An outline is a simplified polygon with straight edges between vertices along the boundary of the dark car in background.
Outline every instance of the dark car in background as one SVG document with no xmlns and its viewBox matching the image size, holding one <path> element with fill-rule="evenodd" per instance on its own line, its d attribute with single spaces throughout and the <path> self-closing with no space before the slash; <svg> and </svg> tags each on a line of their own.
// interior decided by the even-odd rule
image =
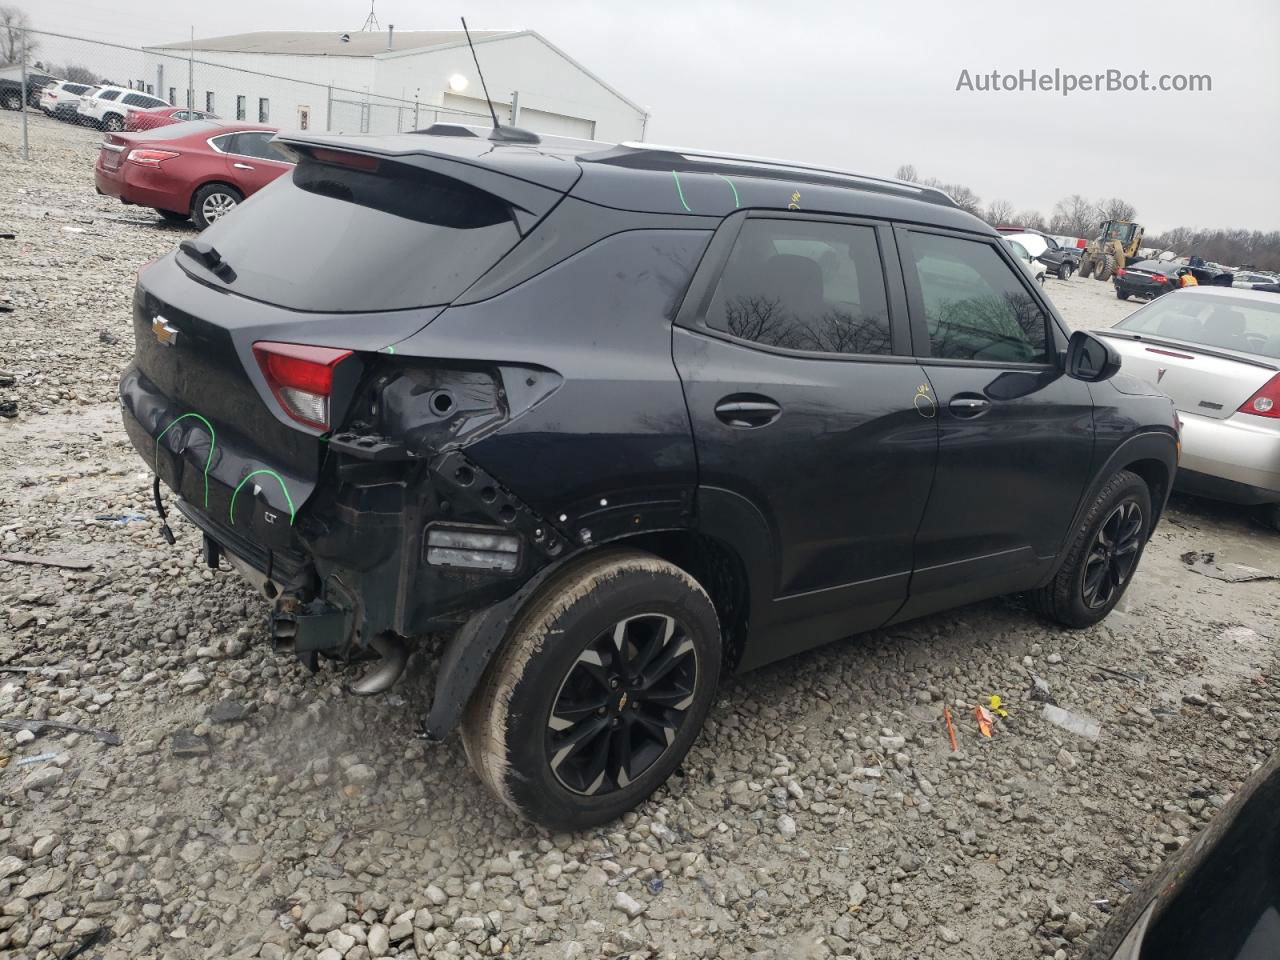
<svg viewBox="0 0 1280 960">
<path fill-rule="evenodd" d="M 1232 286 L 1233 275 L 1217 266 L 1188 266 L 1175 261 L 1144 260 L 1127 267 L 1117 269 L 1113 275 L 1113 284 L 1118 298 L 1123 300 L 1133 296 L 1149 299 L 1180 287 L 1181 277 L 1185 274 L 1193 276 L 1199 286 Z"/>
<path fill-rule="evenodd" d="M 1067 280 L 1078 268 L 1080 260 L 1080 250 L 1073 248 L 1065 247 L 1053 237 L 1039 230 L 1014 226 L 1001 226 L 996 229 L 1007 237 L 1017 240 L 1033 258 L 1045 265 L 1047 272 L 1062 280 Z"/>
<path fill-rule="evenodd" d="M 1001 237 L 938 190 L 837 171 L 673 148 L 605 144 L 450 128 L 451 135 L 280 136 L 298 165 L 238 210 L 141 272 L 134 298 L 135 355 L 119 383 L 124 427 L 154 479 L 157 509 L 171 490 L 178 510 L 203 533 L 206 563 L 229 562 L 273 599 L 272 638 L 307 661 L 376 651 L 382 659 L 353 689 L 374 694 L 395 683 L 416 637 L 446 635 L 423 733 L 440 740 L 461 723 L 463 747 L 480 779 L 513 810 L 556 829 L 579 828 L 617 818 L 662 785 L 695 741 L 724 671 L 744 671 L 829 641 L 1003 593 L 1028 592 L 1037 611 L 1071 627 L 1097 624 L 1121 598 L 1160 517 L 1176 470 L 1177 422 L 1168 397 L 1121 372 L 1114 348 L 1066 325 Z"/>
<path fill-rule="evenodd" d="M 242 201 L 294 167 L 290 157 L 270 142 L 277 129 L 257 124 L 206 120 L 186 122 L 133 133 L 107 133 L 103 138 L 94 172 L 98 193 L 117 197 L 125 203 L 152 207 L 170 221 L 192 220 L 201 230 L 236 207 Z"/>
<path fill-rule="evenodd" d="M 0 66 L 0 108 L 13 111 L 21 109 L 24 104 L 35 109 L 40 107 L 41 93 L 45 87 L 58 82 L 57 78 L 35 71 L 28 70 L 26 74 L 26 83 L 24 88 L 21 68 L 17 65 Z"/>
</svg>

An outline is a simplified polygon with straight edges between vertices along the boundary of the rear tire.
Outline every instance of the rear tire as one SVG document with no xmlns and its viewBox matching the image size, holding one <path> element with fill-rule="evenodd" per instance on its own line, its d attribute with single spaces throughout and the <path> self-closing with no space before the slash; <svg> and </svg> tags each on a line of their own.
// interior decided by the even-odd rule
<svg viewBox="0 0 1280 960">
<path fill-rule="evenodd" d="M 124 119 L 117 114 L 111 113 L 105 116 L 101 123 L 102 129 L 109 132 L 120 132 L 124 130 Z"/>
<path fill-rule="evenodd" d="M 1091 259 L 1086 258 L 1081 261 L 1079 269 L 1079 274 L 1082 279 L 1087 279 L 1091 276 L 1093 269 L 1093 263 Z"/>
<path fill-rule="evenodd" d="M 1280 503 L 1266 505 L 1262 510 L 1262 514 L 1265 521 L 1276 531 L 1280 533 Z"/>
<path fill-rule="evenodd" d="M 1122 289 L 1117 288 L 1115 292 L 1118 299 L 1122 300 L 1126 300 L 1129 298 L 1130 294 L 1121 290 Z"/>
<path fill-rule="evenodd" d="M 1095 279 L 1102 281 L 1106 281 L 1112 278 L 1115 268 L 1116 262 L 1114 257 L 1110 255 L 1106 255 L 1103 260 Z"/>
<path fill-rule="evenodd" d="M 224 184 L 207 184 L 195 192 L 192 203 L 191 219 L 199 230 L 203 230 L 215 221 L 228 213 L 243 200 L 243 195 L 236 189 Z"/>
<path fill-rule="evenodd" d="M 1081 628 L 1093 625 L 1105 618 L 1120 600 L 1140 562 L 1149 535 L 1152 513 L 1150 492 L 1142 478 L 1126 469 L 1115 473 L 1104 485 L 1068 541 L 1066 556 L 1057 574 L 1047 585 L 1032 593 L 1030 599 L 1037 612 L 1068 627 Z"/>
<path fill-rule="evenodd" d="M 0 98 L 0 106 L 7 110 L 14 111 L 19 111 L 22 107 L 22 98 L 17 92 L 7 91 Z"/>
<path fill-rule="evenodd" d="M 462 726 L 463 745 L 471 766 L 489 789 L 516 813 L 554 830 L 578 830 L 613 820 L 642 802 L 671 775 L 695 741 L 713 699 L 720 671 L 721 641 L 715 609 L 702 587 L 681 569 L 654 556 L 633 550 L 606 550 L 572 565 L 546 583 L 525 605 L 467 707 Z"/>
</svg>

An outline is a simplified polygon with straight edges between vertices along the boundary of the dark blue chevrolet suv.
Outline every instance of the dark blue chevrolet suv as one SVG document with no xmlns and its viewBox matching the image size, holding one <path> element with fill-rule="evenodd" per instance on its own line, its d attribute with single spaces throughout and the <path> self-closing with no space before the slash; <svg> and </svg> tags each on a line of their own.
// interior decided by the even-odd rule
<svg viewBox="0 0 1280 960">
<path fill-rule="evenodd" d="M 458 726 L 478 776 L 515 811 L 554 828 L 577 828 L 618 817 L 663 784 L 696 739 L 720 678 L 829 641 L 996 595 L 1025 591 L 1042 614 L 1077 628 L 1104 618 L 1127 587 L 1164 505 L 1178 461 L 1177 421 L 1170 400 L 1122 372 L 1114 350 L 1084 333 L 1072 333 L 996 233 L 935 189 L 814 167 L 673 148 L 527 137 L 509 143 L 469 128 L 443 127 L 393 137 L 281 136 L 297 168 L 140 275 L 134 302 L 136 353 L 120 384 L 125 428 L 156 479 L 155 493 L 203 531 L 207 564 L 237 567 L 272 599 L 271 638 L 314 665 L 317 656 L 376 659 L 354 690 L 374 693 L 393 684 L 416 637 L 445 634 L 432 703 L 422 705 L 425 735 L 442 739 Z"/>
</svg>

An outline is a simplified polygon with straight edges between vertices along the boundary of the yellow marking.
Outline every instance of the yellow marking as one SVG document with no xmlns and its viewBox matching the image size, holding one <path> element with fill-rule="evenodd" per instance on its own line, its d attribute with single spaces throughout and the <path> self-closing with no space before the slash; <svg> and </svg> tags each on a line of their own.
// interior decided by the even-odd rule
<svg viewBox="0 0 1280 960">
<path fill-rule="evenodd" d="M 791 195 L 791 201 L 788 205 L 788 209 L 795 210 L 799 210 L 800 193 L 797 191 Z"/>
</svg>

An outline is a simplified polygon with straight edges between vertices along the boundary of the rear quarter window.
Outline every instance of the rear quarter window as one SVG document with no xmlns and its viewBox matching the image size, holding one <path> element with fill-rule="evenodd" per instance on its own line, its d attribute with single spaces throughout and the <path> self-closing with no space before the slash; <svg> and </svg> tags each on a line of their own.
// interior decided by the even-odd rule
<svg viewBox="0 0 1280 960">
<path fill-rule="evenodd" d="M 213 280 L 240 295 L 298 310 L 333 312 L 383 311 L 449 303 L 499 260 L 521 239 L 508 204 L 467 183 L 399 163 L 380 160 L 376 170 L 361 170 L 307 159 L 204 232 L 201 238 L 213 245 L 234 273 L 234 279 L 213 278 L 180 254 L 180 264 L 207 282 Z"/>
</svg>

